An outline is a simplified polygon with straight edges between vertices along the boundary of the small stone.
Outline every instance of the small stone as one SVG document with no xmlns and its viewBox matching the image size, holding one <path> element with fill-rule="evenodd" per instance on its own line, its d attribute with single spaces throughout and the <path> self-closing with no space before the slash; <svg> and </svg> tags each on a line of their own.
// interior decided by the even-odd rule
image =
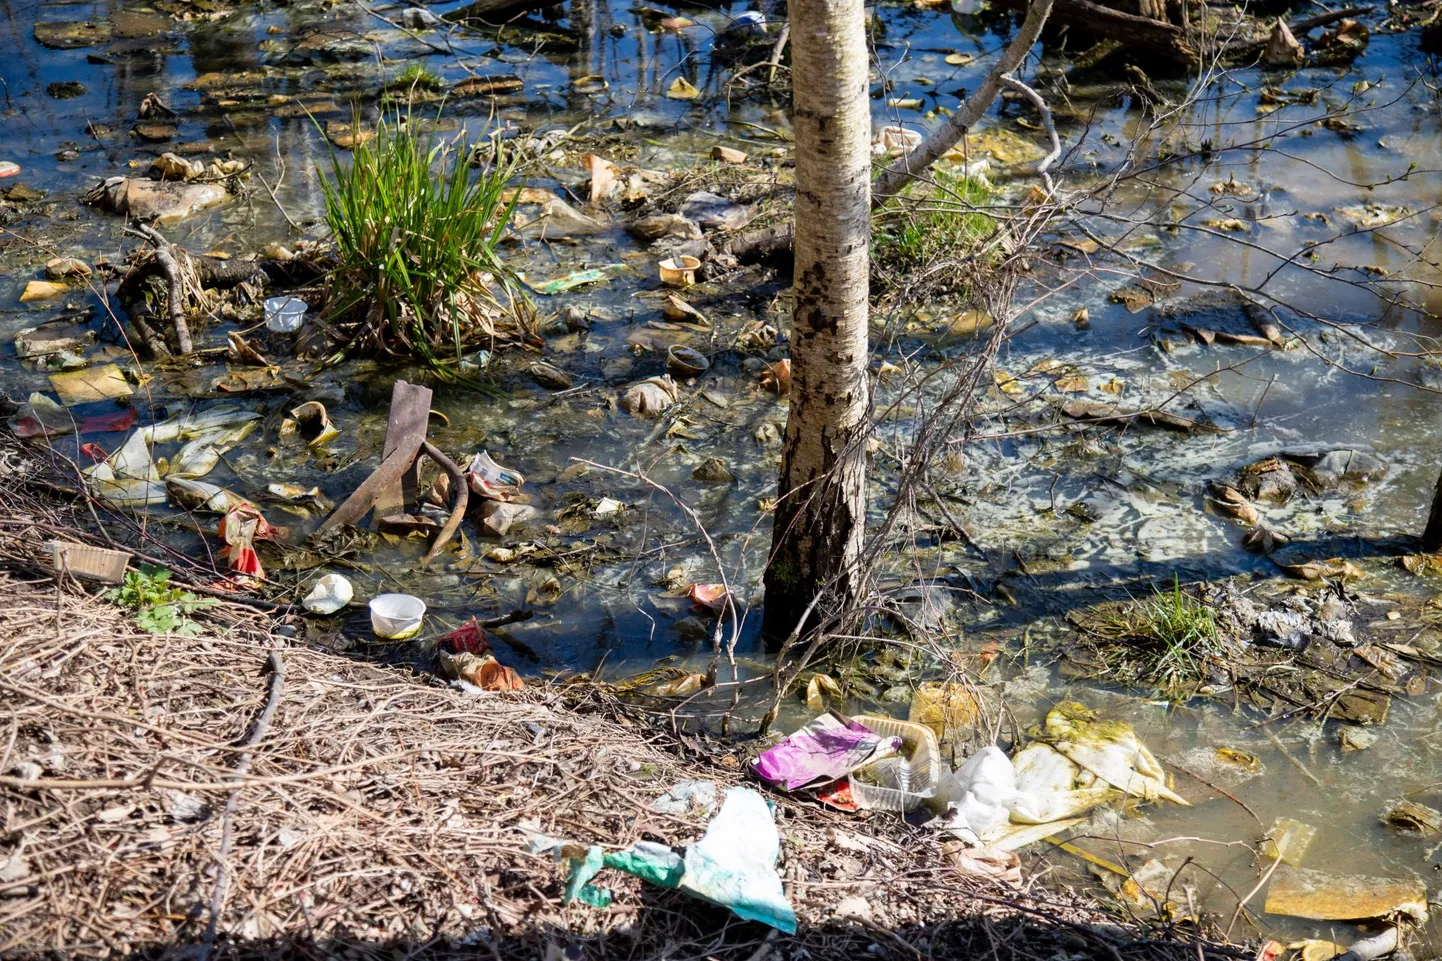
<svg viewBox="0 0 1442 961">
<path fill-rule="evenodd" d="M 748 159 L 747 154 L 737 149 L 718 144 L 711 149 L 711 158 L 727 163 L 737 165 L 745 164 Z"/>
<path fill-rule="evenodd" d="M 19 183 L 10 188 L 5 194 L 7 200 L 17 203 L 38 201 L 44 198 L 44 193 L 23 183 Z"/>
<path fill-rule="evenodd" d="M 32 280 L 26 285 L 19 298 L 20 302 L 24 303 L 55 298 L 63 295 L 68 289 L 65 284 L 53 283 L 48 281 Z"/>
<path fill-rule="evenodd" d="M 528 505 L 486 500 L 480 509 L 481 525 L 484 534 L 495 537 L 502 537 L 515 525 L 527 522 L 537 515 L 536 509 Z"/>
<path fill-rule="evenodd" d="M 692 478 L 699 481 L 709 483 L 729 483 L 736 480 L 736 476 L 724 461 L 716 457 L 709 457 L 696 467 L 692 473 Z"/>
<path fill-rule="evenodd" d="M 173 139 L 178 133 L 178 128 L 172 124 L 152 123 L 137 123 L 132 129 L 137 136 L 144 140 L 151 142 L 163 142 Z"/>
<path fill-rule="evenodd" d="M 74 258 L 53 258 L 45 264 L 45 273 L 48 278 L 55 280 L 71 277 L 85 277 L 91 274 L 91 268 L 84 261 Z"/>
<path fill-rule="evenodd" d="M 1379 736 L 1375 731 L 1367 728 L 1348 725 L 1342 728 L 1339 734 L 1339 741 L 1344 754 L 1368 749 L 1378 741 Z"/>
<path fill-rule="evenodd" d="M 613 23 L 608 32 L 615 37 L 622 37 L 626 35 L 628 29 L 626 24 L 617 22 L 619 23 Z"/>
</svg>

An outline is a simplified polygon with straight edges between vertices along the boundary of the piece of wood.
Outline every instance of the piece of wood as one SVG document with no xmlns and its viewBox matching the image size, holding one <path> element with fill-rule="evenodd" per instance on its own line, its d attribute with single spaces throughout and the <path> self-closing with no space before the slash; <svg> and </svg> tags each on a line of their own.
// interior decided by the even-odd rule
<svg viewBox="0 0 1442 961">
<path fill-rule="evenodd" d="M 422 558 L 421 567 L 426 567 L 439 551 L 453 538 L 464 517 L 468 504 L 469 490 L 463 471 L 449 457 L 428 441 L 422 441 L 422 451 L 440 466 L 450 478 L 450 486 L 452 501 L 450 517 L 438 533 L 426 555 Z"/>
<path fill-rule="evenodd" d="M 430 388 L 397 380 L 393 387 L 382 457 L 383 463 L 397 449 L 403 448 L 419 451 L 426 438 L 429 412 L 433 394 Z M 405 512 L 417 499 L 419 494 L 419 460 L 393 482 L 382 487 L 373 501 L 377 517 Z"/>
<path fill-rule="evenodd" d="M 1051 21 L 1056 25 L 1077 27 L 1090 35 L 1120 41 L 1130 53 L 1144 53 L 1157 60 L 1185 69 L 1195 68 L 1200 62 L 1200 56 L 1182 27 L 1162 20 L 1129 13 L 1086 0 L 1059 0 L 1052 12 Z"/>
<path fill-rule="evenodd" d="M 417 440 L 414 446 L 397 447 L 381 464 L 322 524 L 316 533 L 323 533 L 343 525 L 355 525 L 369 513 L 379 492 L 390 484 L 399 483 L 403 474 L 414 468 L 416 458 L 424 440 Z"/>
</svg>

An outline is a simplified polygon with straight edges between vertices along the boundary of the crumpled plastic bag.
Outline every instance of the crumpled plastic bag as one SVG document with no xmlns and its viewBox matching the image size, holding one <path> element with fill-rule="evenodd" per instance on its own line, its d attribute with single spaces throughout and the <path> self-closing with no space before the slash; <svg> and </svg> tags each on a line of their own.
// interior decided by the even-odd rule
<svg viewBox="0 0 1442 961">
<path fill-rule="evenodd" d="M 640 840 L 625 850 L 608 855 L 598 846 L 583 847 L 540 835 L 531 836 L 530 853 L 553 853 L 568 874 L 565 886 L 565 901 L 578 900 L 600 908 L 611 904 L 611 892 L 589 884 L 602 869 L 615 867 L 664 888 L 677 889 L 728 908 L 743 919 L 759 921 L 789 934 L 796 932 L 797 918 L 786 900 L 776 865 L 779 854 L 779 838 L 769 804 L 751 788 L 739 787 L 728 790 L 724 803 L 701 840 L 687 847 L 682 854 L 664 845 Z"/>
<path fill-rule="evenodd" d="M 894 753 L 900 749 L 900 738 L 878 735 L 856 721 L 843 721 L 829 712 L 817 717 L 759 756 L 752 764 L 753 773 L 765 783 L 791 791 L 833 782 L 861 767 Z"/>
<path fill-rule="evenodd" d="M 681 889 L 728 908 L 743 919 L 759 921 L 788 934 L 796 933 L 796 915 L 786 899 L 776 866 L 780 844 L 771 809 L 761 795 L 749 788 L 737 787 L 728 792 L 720 812 L 712 821 L 701 841 L 688 847 L 685 853 L 685 870 L 680 882 Z"/>
<path fill-rule="evenodd" d="M 1165 771 L 1146 747 L 1141 743 L 1132 727 L 1124 722 L 1099 719 L 1092 711 L 1074 702 L 1063 702 L 1048 712 L 1045 725 L 1039 739 L 1048 742 L 1060 753 L 1097 778 L 1128 794 L 1148 800 L 1165 799 L 1185 806 L 1189 803 L 1167 785 Z"/>
</svg>

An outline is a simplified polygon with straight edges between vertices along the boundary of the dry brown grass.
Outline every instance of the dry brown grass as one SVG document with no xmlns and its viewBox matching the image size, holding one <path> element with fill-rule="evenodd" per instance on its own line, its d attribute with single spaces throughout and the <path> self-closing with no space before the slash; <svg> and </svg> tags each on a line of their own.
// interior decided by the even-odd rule
<svg viewBox="0 0 1442 961">
<path fill-rule="evenodd" d="M 553 689 L 474 697 L 422 674 L 292 645 L 255 609 L 225 603 L 207 612 L 207 631 L 198 638 L 164 638 L 137 632 L 119 609 L 42 570 L 36 524 L 82 524 L 87 512 L 33 501 L 12 485 L 0 498 L 0 957 L 332 957 L 725 958 L 981 957 L 1039 959 L 1065 953 L 1121 960 L 1199 957 L 1202 947 L 1106 925 L 1099 911 L 1029 883 L 1022 891 L 955 876 L 936 837 L 889 816 L 847 816 L 776 796 L 783 874 L 803 927 L 796 937 L 780 937 L 725 912 L 627 877 L 601 879 L 617 892 L 610 910 L 562 905 L 556 865 L 524 852 L 529 832 L 621 847 L 642 838 L 684 845 L 701 835 L 703 818 L 665 816 L 649 810 L 649 802 L 680 778 L 741 782 L 739 749 L 671 734 L 626 717 L 600 694 Z M 868 921 L 837 919 L 833 907 L 848 897 L 864 897 L 872 912 Z M 264 670 L 273 657 L 283 666 L 283 679 Z M 1211 957 L 1241 956 L 1205 946 Z"/>
</svg>

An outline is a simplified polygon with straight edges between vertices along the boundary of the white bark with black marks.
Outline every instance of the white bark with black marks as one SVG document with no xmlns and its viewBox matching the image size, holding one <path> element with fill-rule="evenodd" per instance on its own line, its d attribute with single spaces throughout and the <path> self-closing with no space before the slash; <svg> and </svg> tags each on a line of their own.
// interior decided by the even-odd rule
<svg viewBox="0 0 1442 961">
<path fill-rule="evenodd" d="M 791 339 L 792 387 L 771 560 L 766 573 L 766 633 L 780 639 L 795 632 L 809 609 L 820 616 L 843 608 L 853 599 L 864 536 L 865 510 L 865 442 L 870 422 L 868 351 L 871 120 L 868 93 L 869 64 L 863 0 L 792 0 L 790 8 L 797 197 L 795 207 L 795 300 Z"/>
</svg>

